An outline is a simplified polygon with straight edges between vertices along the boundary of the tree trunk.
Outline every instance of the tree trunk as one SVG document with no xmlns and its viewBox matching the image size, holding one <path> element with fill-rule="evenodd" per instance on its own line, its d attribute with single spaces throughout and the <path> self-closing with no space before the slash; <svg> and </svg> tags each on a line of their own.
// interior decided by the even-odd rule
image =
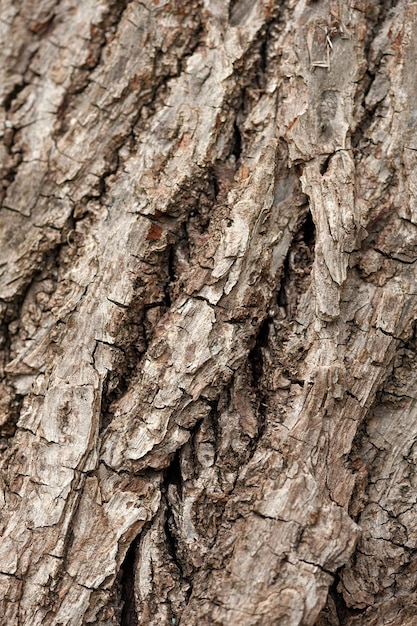
<svg viewBox="0 0 417 626">
<path fill-rule="evenodd" d="M 416 82 L 417 2 L 385 0 L 142 0 L 40 0 L 3 0 L 1 10 L 2 209 L 0 213 L 1 409 L 0 613 L 8 626 L 120 625 L 357 626 L 415 624 L 417 574 L 415 509 L 417 498 L 417 358 L 415 330 L 417 287 Z"/>
</svg>

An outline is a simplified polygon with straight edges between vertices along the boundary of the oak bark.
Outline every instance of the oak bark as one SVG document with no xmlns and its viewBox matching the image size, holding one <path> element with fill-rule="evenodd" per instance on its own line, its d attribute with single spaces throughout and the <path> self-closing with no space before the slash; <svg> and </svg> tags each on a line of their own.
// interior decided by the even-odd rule
<svg viewBox="0 0 417 626">
<path fill-rule="evenodd" d="M 416 123 L 417 2 L 378 0 L 140 0 L 40 0 L 2 0 L 0 61 L 1 197 L 0 226 L 0 434 L 1 438 L 0 609 L 5 624 L 39 626 L 118 625 L 361 626 L 414 624 L 416 611 L 417 391 L 416 311 L 417 283 Z"/>
</svg>

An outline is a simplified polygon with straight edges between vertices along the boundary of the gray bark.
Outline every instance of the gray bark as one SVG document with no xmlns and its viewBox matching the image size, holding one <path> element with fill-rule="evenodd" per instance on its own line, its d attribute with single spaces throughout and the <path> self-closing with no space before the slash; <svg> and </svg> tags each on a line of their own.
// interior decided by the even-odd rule
<svg viewBox="0 0 417 626">
<path fill-rule="evenodd" d="M 415 83 L 417 2 L 346 0 L 190 0 L 119 0 L 2 1 L 0 26 L 2 207 L 0 213 L 0 433 L 1 439 L 0 612 L 10 626 L 147 625 L 331 626 L 412 625 L 416 609 L 416 529 L 417 354 L 415 345 L 417 229 L 415 169 L 417 93 Z"/>
</svg>

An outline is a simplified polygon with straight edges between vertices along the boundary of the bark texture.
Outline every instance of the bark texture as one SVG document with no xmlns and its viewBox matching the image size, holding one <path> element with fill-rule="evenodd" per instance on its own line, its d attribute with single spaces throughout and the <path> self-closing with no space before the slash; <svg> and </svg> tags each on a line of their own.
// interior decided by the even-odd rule
<svg viewBox="0 0 417 626">
<path fill-rule="evenodd" d="M 362 626 L 415 624 L 417 573 L 417 358 L 415 324 L 417 297 L 417 86 L 417 2 L 378 0 L 141 0 L 40 0 L 2 0 L 0 27 L 2 207 L 0 213 L 0 295 L 1 333 L 0 432 L 1 437 L 0 612 L 7 626 L 157 625 Z"/>
</svg>

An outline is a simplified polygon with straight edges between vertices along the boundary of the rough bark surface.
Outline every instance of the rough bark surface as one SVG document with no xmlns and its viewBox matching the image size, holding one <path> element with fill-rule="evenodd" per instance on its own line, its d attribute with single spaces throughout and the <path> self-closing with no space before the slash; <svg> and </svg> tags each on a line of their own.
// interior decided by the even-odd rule
<svg viewBox="0 0 417 626">
<path fill-rule="evenodd" d="M 156 625 L 362 626 L 415 624 L 417 573 L 417 357 L 415 322 L 417 302 L 417 88 L 417 2 L 378 0 L 141 0 L 40 0 L 2 0 L 0 62 L 1 126 L 0 297 L 1 331 L 0 433 L 1 437 L 0 612 L 7 626 Z"/>
</svg>

